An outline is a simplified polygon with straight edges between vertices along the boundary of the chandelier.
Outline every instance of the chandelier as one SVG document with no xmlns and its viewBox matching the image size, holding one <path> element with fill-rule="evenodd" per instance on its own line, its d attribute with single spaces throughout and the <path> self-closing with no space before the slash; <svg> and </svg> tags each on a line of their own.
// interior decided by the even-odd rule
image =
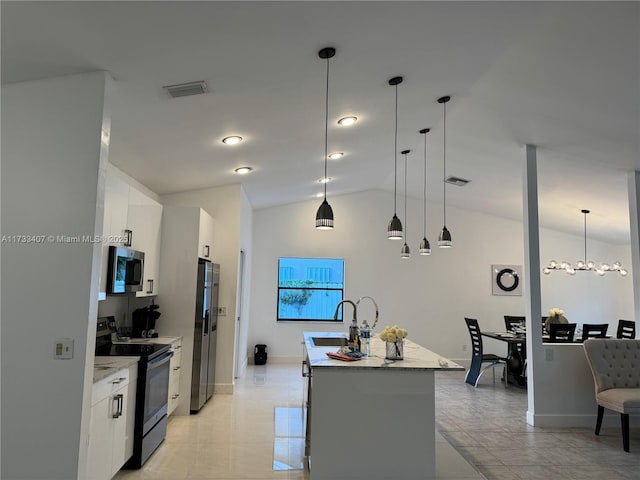
<svg viewBox="0 0 640 480">
<path fill-rule="evenodd" d="M 617 261 L 612 264 L 604 263 L 597 264 L 591 260 L 587 260 L 587 247 L 586 243 L 587 233 L 587 215 L 591 211 L 584 209 L 580 211 L 584 214 L 584 259 L 576 261 L 575 265 L 565 261 L 559 263 L 555 260 L 551 260 L 548 265 L 543 269 L 543 273 L 547 275 L 551 273 L 554 270 L 563 270 L 570 275 L 575 275 L 577 271 L 592 271 L 603 277 L 608 272 L 616 271 L 622 276 L 628 276 L 628 271 L 622 267 L 621 263 Z"/>
</svg>

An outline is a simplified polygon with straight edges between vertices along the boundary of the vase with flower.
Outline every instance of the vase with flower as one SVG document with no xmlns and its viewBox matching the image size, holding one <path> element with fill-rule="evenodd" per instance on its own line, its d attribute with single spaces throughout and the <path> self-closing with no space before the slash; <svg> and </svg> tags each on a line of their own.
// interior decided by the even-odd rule
<svg viewBox="0 0 640 480">
<path fill-rule="evenodd" d="M 564 315 L 564 310 L 557 308 L 551 308 L 548 313 L 549 314 L 545 322 L 545 328 L 548 333 L 550 324 L 555 323 L 567 324 L 568 322 L 567 318 Z"/>
<path fill-rule="evenodd" d="M 385 347 L 385 358 L 391 360 L 402 360 L 403 358 L 404 338 L 406 338 L 408 334 L 407 330 L 394 325 L 393 327 L 386 326 L 380 333 L 380 339 L 386 342 Z"/>
</svg>

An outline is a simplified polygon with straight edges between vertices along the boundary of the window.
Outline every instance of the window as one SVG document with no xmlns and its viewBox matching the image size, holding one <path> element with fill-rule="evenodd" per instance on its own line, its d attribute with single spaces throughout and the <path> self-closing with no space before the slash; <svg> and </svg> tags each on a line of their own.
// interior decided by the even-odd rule
<svg viewBox="0 0 640 480">
<path fill-rule="evenodd" d="M 344 259 L 312 258 L 291 258 L 281 257 L 279 261 L 278 284 L 278 298 L 277 321 L 334 321 L 334 314 L 336 307 L 343 299 L 344 277 Z M 339 310 L 337 321 L 342 323 L 342 309 Z"/>
</svg>

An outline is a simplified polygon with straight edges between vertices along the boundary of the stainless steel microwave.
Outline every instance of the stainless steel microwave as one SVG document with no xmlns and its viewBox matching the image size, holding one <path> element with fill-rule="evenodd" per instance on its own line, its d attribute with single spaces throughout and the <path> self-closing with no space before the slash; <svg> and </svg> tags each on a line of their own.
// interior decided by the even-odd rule
<svg viewBox="0 0 640 480">
<path fill-rule="evenodd" d="M 109 254 L 107 280 L 107 292 L 110 294 L 116 294 L 140 291 L 143 289 L 144 268 L 144 252 L 137 251 L 126 247 L 114 246 L 109 246 Z"/>
</svg>

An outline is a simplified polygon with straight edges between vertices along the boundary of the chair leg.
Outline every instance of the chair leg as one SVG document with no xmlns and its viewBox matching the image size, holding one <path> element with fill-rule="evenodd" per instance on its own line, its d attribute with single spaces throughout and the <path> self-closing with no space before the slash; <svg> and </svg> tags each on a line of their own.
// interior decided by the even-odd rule
<svg viewBox="0 0 640 480">
<path fill-rule="evenodd" d="M 629 452 L 629 414 L 621 414 L 622 431 L 623 439 L 623 448 L 625 452 Z"/>
<path fill-rule="evenodd" d="M 603 421 L 604 407 L 599 405 L 598 404 L 598 408 L 597 421 L 595 431 L 595 435 L 599 435 L 600 433 L 602 422 Z"/>
</svg>

